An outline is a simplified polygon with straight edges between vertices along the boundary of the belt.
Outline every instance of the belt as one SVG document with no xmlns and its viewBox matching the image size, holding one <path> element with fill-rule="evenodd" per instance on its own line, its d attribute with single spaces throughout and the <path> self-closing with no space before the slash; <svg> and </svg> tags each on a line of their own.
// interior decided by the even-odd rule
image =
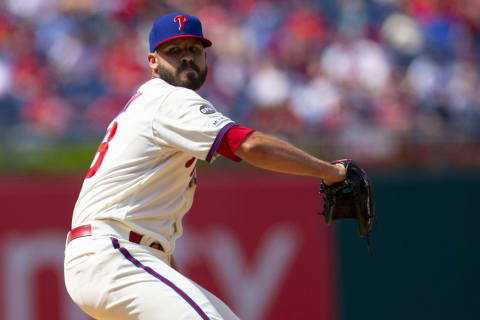
<svg viewBox="0 0 480 320">
<path fill-rule="evenodd" d="M 90 224 L 86 225 L 82 225 L 77 227 L 73 229 L 68 233 L 67 240 L 67 244 L 71 242 L 73 240 L 81 237 L 90 236 L 92 235 L 92 228 Z M 139 244 L 143 236 L 143 235 L 140 234 L 133 231 L 130 231 L 129 236 L 129 241 L 135 243 Z M 163 248 L 160 243 L 156 242 L 154 242 L 149 246 L 153 248 L 164 251 Z"/>
</svg>

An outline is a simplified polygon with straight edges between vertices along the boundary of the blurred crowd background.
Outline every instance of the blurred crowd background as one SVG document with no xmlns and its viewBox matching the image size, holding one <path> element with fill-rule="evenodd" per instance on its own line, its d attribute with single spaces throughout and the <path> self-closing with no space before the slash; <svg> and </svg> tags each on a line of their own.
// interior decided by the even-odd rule
<svg viewBox="0 0 480 320">
<path fill-rule="evenodd" d="M 180 11 L 199 16 L 203 23 L 205 36 L 215 44 L 208 50 L 209 76 L 200 93 L 237 123 L 280 136 L 329 157 L 347 154 L 363 161 L 390 167 L 416 164 L 442 167 L 479 167 L 480 123 L 480 0 L 275 0 L 174 0 L 118 0 L 112 1 L 78 0 L 1 0 L 0 6 L 0 149 L 16 151 L 81 144 L 102 139 L 107 125 L 150 74 L 146 59 L 148 33 L 154 19 L 165 12 Z"/>
</svg>

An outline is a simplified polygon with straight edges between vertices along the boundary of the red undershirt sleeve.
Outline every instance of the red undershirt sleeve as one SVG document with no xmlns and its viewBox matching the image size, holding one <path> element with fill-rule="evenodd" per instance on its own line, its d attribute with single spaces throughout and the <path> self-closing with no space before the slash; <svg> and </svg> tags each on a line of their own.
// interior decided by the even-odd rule
<svg viewBox="0 0 480 320">
<path fill-rule="evenodd" d="M 254 132 L 252 129 L 238 125 L 234 125 L 224 135 L 216 152 L 227 158 L 236 162 L 241 162 L 239 161 L 243 160 L 234 154 L 240 145 L 250 134 Z"/>
</svg>

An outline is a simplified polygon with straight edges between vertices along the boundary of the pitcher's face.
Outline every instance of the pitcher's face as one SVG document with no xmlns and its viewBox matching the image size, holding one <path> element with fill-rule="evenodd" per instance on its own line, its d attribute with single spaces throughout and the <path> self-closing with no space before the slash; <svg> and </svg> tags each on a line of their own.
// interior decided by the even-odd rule
<svg viewBox="0 0 480 320">
<path fill-rule="evenodd" d="M 206 63 L 206 53 L 203 45 L 201 41 L 192 37 L 184 37 L 171 40 L 159 46 L 155 53 L 149 55 L 149 62 L 151 67 L 158 76 L 167 82 L 175 86 L 185 87 L 194 90 L 198 90 L 203 84 L 206 78 L 208 70 Z M 156 58 L 152 65 L 152 55 Z"/>
</svg>

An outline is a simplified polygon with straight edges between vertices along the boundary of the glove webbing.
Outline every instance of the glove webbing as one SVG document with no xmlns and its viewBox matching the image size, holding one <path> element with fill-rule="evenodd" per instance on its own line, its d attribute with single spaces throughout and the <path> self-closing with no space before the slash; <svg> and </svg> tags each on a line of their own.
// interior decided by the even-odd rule
<svg viewBox="0 0 480 320">
<path fill-rule="evenodd" d="M 370 231 L 368 231 L 366 235 L 367 249 L 371 257 L 372 256 L 373 258 L 373 252 L 371 248 L 370 235 Z M 355 203 L 355 208 L 357 212 L 357 218 L 361 213 L 362 211 L 360 207 L 360 204 L 357 200 Z M 360 199 L 358 190 L 354 189 L 355 197 L 356 199 Z M 367 205 L 369 205 L 369 199 L 367 199 Z"/>
</svg>

